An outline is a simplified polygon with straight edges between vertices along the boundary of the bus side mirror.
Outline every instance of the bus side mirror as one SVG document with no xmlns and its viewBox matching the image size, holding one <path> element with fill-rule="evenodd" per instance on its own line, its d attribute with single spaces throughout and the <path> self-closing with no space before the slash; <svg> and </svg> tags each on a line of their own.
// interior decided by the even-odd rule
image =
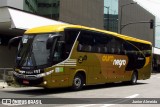
<svg viewBox="0 0 160 107">
<path fill-rule="evenodd" d="M 46 49 L 51 49 L 53 42 L 55 38 L 56 37 L 49 37 L 46 44 Z"/>
<path fill-rule="evenodd" d="M 8 44 L 8 48 L 11 49 L 12 45 L 18 44 L 17 45 L 17 47 L 19 43 L 22 37 L 23 36 L 17 36 L 19 37 L 15 37 L 9 40 Z"/>
<path fill-rule="evenodd" d="M 55 40 L 57 39 L 55 38 L 60 38 L 62 36 L 58 35 L 55 35 L 57 36 L 50 36 L 47 41 L 46 45 L 46 49 L 51 49 L 53 45 Z"/>
</svg>

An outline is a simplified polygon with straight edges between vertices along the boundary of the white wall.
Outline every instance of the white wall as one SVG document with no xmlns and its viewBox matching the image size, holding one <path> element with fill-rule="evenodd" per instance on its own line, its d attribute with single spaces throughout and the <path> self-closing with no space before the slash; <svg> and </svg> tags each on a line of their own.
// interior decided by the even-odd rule
<svg viewBox="0 0 160 107">
<path fill-rule="evenodd" d="M 160 48 L 160 18 L 158 17 L 156 17 L 155 30 L 155 47 L 156 47 Z M 160 53 L 159 52 L 159 54 L 160 54 Z"/>
<path fill-rule="evenodd" d="M 10 16 L 8 10 L 9 9 L 4 8 L 0 8 L 0 22 L 9 22 L 10 20 Z M 0 26 L 1 28 L 1 23 Z"/>
<path fill-rule="evenodd" d="M 6 6 L 15 7 L 13 8 L 23 9 L 23 4 L 24 0 L 0 0 L 0 7 Z"/>
<path fill-rule="evenodd" d="M 13 7 L 20 9 L 24 10 L 23 9 L 23 1 L 25 0 L 7 0 L 7 5 Z"/>
<path fill-rule="evenodd" d="M 0 7 L 7 6 L 7 0 L 0 0 Z"/>
</svg>

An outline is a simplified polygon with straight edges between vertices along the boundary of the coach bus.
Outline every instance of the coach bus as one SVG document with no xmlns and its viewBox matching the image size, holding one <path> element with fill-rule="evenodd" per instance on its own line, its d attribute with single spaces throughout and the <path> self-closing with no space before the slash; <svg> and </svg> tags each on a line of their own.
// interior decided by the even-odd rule
<svg viewBox="0 0 160 107">
<path fill-rule="evenodd" d="M 72 87 L 73 90 L 80 90 L 83 86 L 88 85 L 92 85 L 109 83 L 122 82 L 127 82 L 132 84 L 136 84 L 138 80 L 142 80 L 149 79 L 151 75 L 152 49 L 152 45 L 150 42 L 123 35 L 116 33 L 98 29 L 76 25 L 65 24 L 63 25 L 52 25 L 34 28 L 27 30 L 22 37 L 18 37 L 12 38 L 9 42 L 10 47 L 14 42 L 19 40 L 18 51 L 17 50 L 16 63 L 15 68 L 13 73 L 16 81 L 20 84 L 31 86 L 35 86 L 47 88 L 68 87 Z"/>
</svg>

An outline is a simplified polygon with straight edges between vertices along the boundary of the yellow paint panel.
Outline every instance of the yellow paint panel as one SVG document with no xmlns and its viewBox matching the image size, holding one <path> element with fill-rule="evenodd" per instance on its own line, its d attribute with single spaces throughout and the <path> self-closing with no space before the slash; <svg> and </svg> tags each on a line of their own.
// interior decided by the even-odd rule
<svg viewBox="0 0 160 107">
<path fill-rule="evenodd" d="M 150 61 L 150 57 L 146 57 L 146 61 L 144 67 L 148 65 Z"/>
<path fill-rule="evenodd" d="M 30 29 L 25 32 L 25 34 L 29 34 L 40 33 L 44 33 L 59 32 L 64 31 L 65 28 L 79 28 L 81 29 L 95 31 L 100 32 L 106 34 L 107 34 L 118 37 L 122 39 L 131 41 L 143 43 L 152 45 L 151 44 L 151 42 L 143 40 L 142 40 L 128 36 L 120 34 L 113 32 L 108 31 L 94 28 L 88 27 L 83 26 L 79 25 L 63 24 L 59 24 L 57 25 L 51 25 L 39 27 Z"/>
<path fill-rule="evenodd" d="M 65 28 L 67 24 L 65 25 L 51 25 L 39 27 L 33 28 L 26 31 L 25 34 L 29 34 L 38 33 L 46 33 L 55 32 L 59 32 L 64 31 L 64 27 Z"/>
</svg>

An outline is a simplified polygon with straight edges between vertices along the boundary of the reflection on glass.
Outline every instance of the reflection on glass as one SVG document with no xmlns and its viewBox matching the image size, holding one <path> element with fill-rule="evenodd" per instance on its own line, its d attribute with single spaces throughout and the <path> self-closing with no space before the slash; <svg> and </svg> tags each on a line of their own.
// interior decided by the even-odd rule
<svg viewBox="0 0 160 107">
<path fill-rule="evenodd" d="M 104 29 L 115 32 L 118 32 L 118 0 L 104 0 Z"/>
</svg>

